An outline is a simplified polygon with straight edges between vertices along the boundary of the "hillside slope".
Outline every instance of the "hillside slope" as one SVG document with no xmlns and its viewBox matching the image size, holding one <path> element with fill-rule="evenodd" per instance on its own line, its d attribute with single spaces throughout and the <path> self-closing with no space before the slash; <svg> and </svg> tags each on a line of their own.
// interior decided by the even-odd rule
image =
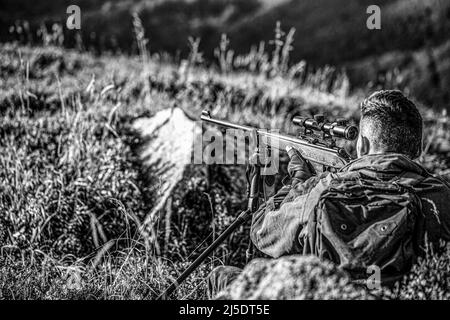
<svg viewBox="0 0 450 320">
<path fill-rule="evenodd" d="M 347 69 L 354 88 L 396 88 L 414 93 L 419 100 L 438 109 L 450 107 L 450 95 L 447 89 L 450 76 L 448 57 L 448 44 L 450 40 L 450 2 L 443 0 L 376 0 L 348 0 L 344 2 L 333 0 L 188 0 L 164 0 L 154 1 L 132 0 L 109 1 L 103 0 L 41 1 L 37 4 L 24 0 L 0 0 L 0 41 L 18 40 L 24 43 L 42 43 L 36 32 L 44 23 L 50 33 L 53 21 L 65 25 L 66 14 L 65 9 L 70 4 L 78 4 L 82 10 L 82 27 L 80 31 L 61 29 L 62 36 L 56 35 L 54 42 L 60 41 L 67 47 L 77 47 L 100 53 L 107 51 L 127 53 L 137 53 L 137 45 L 133 35 L 132 11 L 139 13 L 151 53 L 167 52 L 177 59 L 188 57 L 189 49 L 188 37 L 200 38 L 199 50 L 209 62 L 216 61 L 213 50 L 219 46 L 222 32 L 228 34 L 230 39 L 229 48 L 237 54 L 248 53 L 251 47 L 264 40 L 266 51 L 270 53 L 273 49 L 274 29 L 277 21 L 281 21 L 281 27 L 286 33 L 291 27 L 296 29 L 290 54 L 291 61 L 307 60 L 310 69 L 327 64 Z M 382 30 L 368 30 L 366 26 L 366 7 L 374 3 L 381 7 Z"/>
<path fill-rule="evenodd" d="M 228 32 L 237 48 L 244 47 L 258 39 L 269 40 L 276 21 L 281 21 L 285 30 L 291 27 L 297 29 L 294 39 L 295 49 L 292 56 L 297 59 L 303 58 L 311 62 L 320 64 L 327 63 L 334 65 L 372 55 L 394 50 L 408 50 L 420 48 L 428 43 L 437 44 L 449 39 L 450 29 L 450 3 L 442 0 L 413 1 L 407 0 L 388 1 L 354 0 L 345 1 L 345 6 L 341 1 L 329 0 L 292 0 L 291 2 L 283 4 L 260 16 L 229 27 Z M 366 7 L 375 3 L 381 7 L 382 30 L 373 31 L 366 28 Z"/>
<path fill-rule="evenodd" d="M 203 38 L 201 46 L 207 56 L 212 56 L 213 50 L 218 45 L 221 33 L 228 33 L 232 41 L 231 45 L 237 52 L 247 52 L 252 44 L 272 39 L 275 23 L 280 20 L 285 31 L 292 27 L 297 30 L 294 39 L 295 46 L 292 55 L 296 60 L 304 58 L 310 62 L 318 64 L 337 64 L 388 51 L 418 49 L 428 44 L 437 45 L 448 39 L 450 32 L 450 2 L 442 0 L 428 0 L 424 1 L 412 0 L 349 0 L 344 2 L 333 0 L 249 0 L 245 1 L 233 0 L 172 0 L 158 1 L 128 0 L 112 1 L 100 0 L 90 1 L 80 0 L 55 2 L 47 0 L 34 4 L 24 0 L 0 0 L 0 39 L 11 39 L 12 35 L 8 33 L 8 27 L 18 20 L 29 20 L 31 29 L 36 28 L 44 21 L 55 21 L 64 22 L 67 16 L 65 10 L 69 4 L 78 4 L 82 10 L 82 26 L 81 33 L 86 44 L 105 49 L 116 46 L 124 51 L 130 51 L 133 43 L 132 34 L 131 12 L 136 11 L 140 13 L 145 30 L 149 36 L 151 48 L 155 51 L 173 52 L 187 50 L 187 38 L 191 36 Z M 371 31 L 366 28 L 366 7 L 373 4 L 380 5 L 382 14 L 382 30 Z M 73 32 L 66 30 L 66 36 L 70 38 Z"/>
</svg>

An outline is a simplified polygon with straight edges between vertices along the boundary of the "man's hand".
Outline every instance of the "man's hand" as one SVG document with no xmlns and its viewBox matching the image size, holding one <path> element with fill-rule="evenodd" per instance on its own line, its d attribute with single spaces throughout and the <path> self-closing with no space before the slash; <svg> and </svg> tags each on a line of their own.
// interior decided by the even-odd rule
<svg viewBox="0 0 450 320">
<path fill-rule="evenodd" d="M 289 176 L 292 178 L 292 187 L 299 183 L 301 183 L 305 181 L 314 175 L 315 175 L 315 171 L 311 164 L 301 156 L 300 152 L 292 147 L 288 146 L 287 145 L 286 150 L 290 158 L 290 161 L 287 168 Z"/>
</svg>

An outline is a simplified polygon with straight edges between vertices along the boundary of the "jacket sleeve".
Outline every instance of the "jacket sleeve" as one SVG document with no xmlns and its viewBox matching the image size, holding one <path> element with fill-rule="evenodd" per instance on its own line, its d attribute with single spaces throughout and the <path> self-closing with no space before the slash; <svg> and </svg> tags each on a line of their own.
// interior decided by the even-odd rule
<svg viewBox="0 0 450 320">
<path fill-rule="evenodd" d="M 289 254 L 301 253 L 300 244 L 298 240 L 298 236 L 303 226 L 308 220 L 309 214 L 314 207 L 325 185 L 321 180 L 322 176 L 314 176 L 303 183 L 299 184 L 292 188 L 284 187 L 254 214 L 252 221 L 251 234 L 252 241 L 259 250 L 268 255 L 275 258 Z"/>
<path fill-rule="evenodd" d="M 423 211 L 425 214 L 425 228 L 428 240 L 433 243 L 437 243 L 439 240 L 450 241 L 450 211 L 448 210 L 448 206 L 450 199 L 450 185 L 444 180 L 442 178 L 433 176 L 434 177 L 429 178 L 422 182 L 418 191 L 420 197 L 422 201 Z"/>
</svg>

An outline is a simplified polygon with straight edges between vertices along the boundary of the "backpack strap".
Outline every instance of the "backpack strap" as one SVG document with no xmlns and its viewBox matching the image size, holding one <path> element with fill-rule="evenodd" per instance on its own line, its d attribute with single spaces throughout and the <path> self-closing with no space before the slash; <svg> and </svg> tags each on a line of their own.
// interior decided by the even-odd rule
<svg viewBox="0 0 450 320">
<path fill-rule="evenodd" d="M 413 172 L 405 172 L 397 177 L 396 181 L 393 182 L 410 191 L 416 198 L 418 202 L 420 212 L 419 213 L 420 218 L 415 228 L 415 234 L 420 234 L 420 236 L 415 243 L 415 247 L 418 253 L 419 251 L 422 256 L 425 251 L 425 243 L 427 238 L 428 238 L 426 230 L 425 214 L 423 210 L 423 202 L 421 197 L 417 193 L 414 187 L 418 185 L 428 178 L 433 176 L 427 172 L 423 175 L 418 174 Z M 406 180 L 401 183 L 397 182 L 402 179 Z"/>
<path fill-rule="evenodd" d="M 400 185 L 404 187 L 408 187 L 412 188 L 418 185 L 430 176 L 426 174 L 422 175 L 409 171 L 404 171 L 403 173 L 393 178 L 390 182 L 396 184 Z M 401 182 L 400 184 L 400 180 L 404 180 Z"/>
</svg>

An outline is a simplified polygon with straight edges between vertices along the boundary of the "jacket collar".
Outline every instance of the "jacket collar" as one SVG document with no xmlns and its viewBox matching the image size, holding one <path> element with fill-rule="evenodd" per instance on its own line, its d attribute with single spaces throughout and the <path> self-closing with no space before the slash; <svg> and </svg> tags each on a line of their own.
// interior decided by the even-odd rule
<svg viewBox="0 0 450 320">
<path fill-rule="evenodd" d="M 362 171 L 366 174 L 373 175 L 373 174 L 394 175 L 404 172 L 413 172 L 422 175 L 428 175 L 427 171 L 420 165 L 402 154 L 394 153 L 387 153 L 383 154 L 366 155 L 349 163 L 340 170 L 341 172 Z"/>
</svg>

